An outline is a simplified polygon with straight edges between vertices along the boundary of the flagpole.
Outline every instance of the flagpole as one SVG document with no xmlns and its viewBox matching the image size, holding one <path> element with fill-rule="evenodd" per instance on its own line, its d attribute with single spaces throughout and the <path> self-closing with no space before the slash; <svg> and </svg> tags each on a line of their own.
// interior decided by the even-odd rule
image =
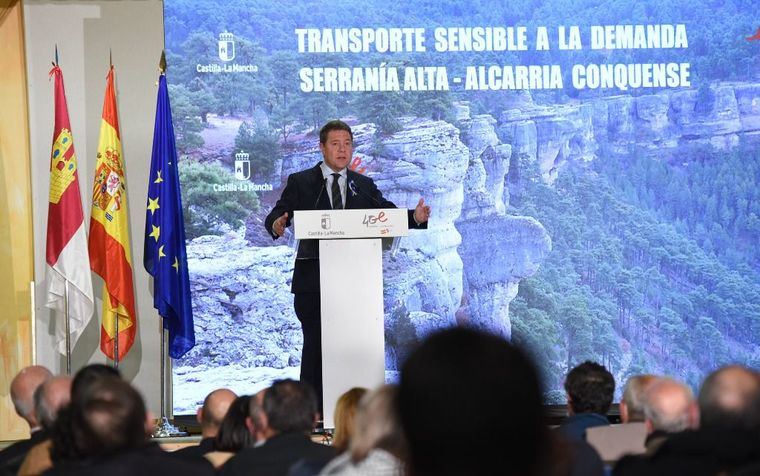
<svg viewBox="0 0 760 476">
<path fill-rule="evenodd" d="M 64 278 L 64 308 L 65 330 L 66 361 L 66 374 L 71 376 L 71 339 L 70 326 L 69 299 L 68 293 L 69 280 Z M 59 62 L 59 55 L 57 46 L 57 42 L 55 45 L 55 57 L 54 66 L 58 68 Z"/>
<path fill-rule="evenodd" d="M 161 417 L 156 427 L 152 436 L 155 438 L 160 438 L 182 436 L 188 436 L 187 432 L 179 430 L 177 427 L 170 423 L 167 417 L 166 406 L 166 389 L 167 385 L 166 376 L 166 367 L 169 357 L 166 342 L 168 338 L 167 332 L 164 326 L 164 317 L 159 314 L 159 333 L 161 342 L 160 345 L 160 397 Z M 165 51 L 162 52 L 159 62 L 159 70 L 161 75 L 165 75 L 166 67 Z"/>
<path fill-rule="evenodd" d="M 119 361 L 119 315 L 115 311 L 114 328 L 115 326 L 114 343 L 114 369 L 118 369 Z M 106 298 L 110 300 L 110 295 Z"/>
<path fill-rule="evenodd" d="M 152 435 L 155 438 L 162 438 L 182 436 L 188 436 L 187 432 L 181 430 L 172 424 L 168 419 L 166 411 L 166 388 L 167 384 L 166 377 L 166 362 L 168 358 L 166 342 L 168 336 L 163 326 L 163 317 L 159 315 L 160 337 L 161 341 L 160 350 L 161 359 L 160 366 L 160 398 L 161 416 Z"/>
<path fill-rule="evenodd" d="M 64 279 L 64 306 L 65 322 L 66 364 L 66 374 L 71 376 L 71 347 L 70 324 L 70 317 L 68 300 L 68 291 L 69 283 L 67 279 Z"/>
</svg>

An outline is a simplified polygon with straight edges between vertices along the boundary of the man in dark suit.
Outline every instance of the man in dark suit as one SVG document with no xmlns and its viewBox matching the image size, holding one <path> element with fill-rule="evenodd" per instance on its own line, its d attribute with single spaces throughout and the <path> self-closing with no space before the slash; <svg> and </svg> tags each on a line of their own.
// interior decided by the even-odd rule
<svg viewBox="0 0 760 476">
<path fill-rule="evenodd" d="M 290 225 L 294 210 L 361 209 L 396 208 L 395 204 L 385 199 L 372 179 L 348 169 L 353 154 L 353 136 L 350 128 L 345 122 L 334 120 L 324 125 L 320 131 L 320 148 L 324 161 L 311 168 L 290 175 L 280 198 L 265 220 L 265 227 L 274 240 L 283 235 L 285 230 Z M 320 403 L 322 399 L 321 316 L 318 240 L 302 240 L 298 248 L 291 287 L 296 315 L 301 323 L 304 337 L 300 379 L 313 385 Z M 407 211 L 409 228 L 424 229 L 430 216 L 430 209 L 421 197 L 415 209 Z"/>
<path fill-rule="evenodd" d="M 210 476 L 214 474 L 212 465 L 204 460 L 195 463 L 176 458 L 165 452 L 154 442 L 149 442 L 148 437 L 153 427 L 142 398 L 135 388 L 120 378 L 113 376 L 101 376 L 88 383 L 83 389 L 73 392 L 68 416 L 71 432 L 53 431 L 53 467 L 43 474 L 89 476 L 109 475 L 118 476 L 124 475 L 159 476 L 171 475 L 194 476 Z"/>
<path fill-rule="evenodd" d="M 317 406 L 314 391 L 308 383 L 288 379 L 277 381 L 264 393 L 262 410 L 258 416 L 257 429 L 261 431 L 267 440 L 261 446 L 243 449 L 223 466 L 220 475 L 225 476 L 249 475 L 284 476 L 288 475 L 292 468 L 310 467 L 315 475 L 336 455 L 336 451 L 331 447 L 312 442 L 309 436 L 317 417 Z"/>
<path fill-rule="evenodd" d="M 235 393 L 228 389 L 224 388 L 215 390 L 208 394 L 204 400 L 202 407 L 197 410 L 197 420 L 201 426 L 201 434 L 202 438 L 198 445 L 193 445 L 177 450 L 172 453 L 173 456 L 188 460 L 196 460 L 206 454 L 215 450 L 214 445 L 214 440 L 218 433 L 223 420 L 230 406 L 237 397 Z"/>
<path fill-rule="evenodd" d="M 23 369 L 13 378 L 10 388 L 10 394 L 16 413 L 28 423 L 31 435 L 29 439 L 19 441 L 0 451 L 0 467 L 7 469 L 11 474 L 16 474 L 29 450 L 36 445 L 46 439 L 48 435 L 39 422 L 35 411 L 34 398 L 35 391 L 45 382 L 52 378 L 51 372 L 43 366 L 30 366 Z"/>
<path fill-rule="evenodd" d="M 608 426 L 609 422 L 606 416 L 613 400 L 615 385 L 614 377 L 605 367 L 594 362 L 587 361 L 571 369 L 566 378 L 565 387 L 568 404 L 569 417 L 561 423 L 557 430 L 568 440 L 586 440 L 586 430 L 593 427 Z"/>
<path fill-rule="evenodd" d="M 613 474 L 621 476 L 651 476 L 681 474 L 713 476 L 719 474 L 760 475 L 760 373 L 753 369 L 735 365 L 720 368 L 708 376 L 703 383 L 698 396 L 699 416 L 699 428 L 670 435 L 663 443 L 652 452 L 645 455 L 631 455 L 623 457 L 616 465 Z"/>
</svg>

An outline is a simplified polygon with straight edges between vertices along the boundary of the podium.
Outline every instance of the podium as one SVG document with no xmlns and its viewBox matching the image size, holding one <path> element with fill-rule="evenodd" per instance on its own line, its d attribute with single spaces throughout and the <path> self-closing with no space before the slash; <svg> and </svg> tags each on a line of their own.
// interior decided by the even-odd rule
<svg viewBox="0 0 760 476">
<path fill-rule="evenodd" d="M 375 388 L 385 382 L 384 319 L 381 239 L 408 236 L 408 213 L 406 209 L 347 209 L 331 210 L 295 211 L 293 221 L 295 236 L 298 240 L 319 239 L 322 351 L 324 428 L 334 428 L 335 403 L 341 394 L 353 387 Z"/>
</svg>

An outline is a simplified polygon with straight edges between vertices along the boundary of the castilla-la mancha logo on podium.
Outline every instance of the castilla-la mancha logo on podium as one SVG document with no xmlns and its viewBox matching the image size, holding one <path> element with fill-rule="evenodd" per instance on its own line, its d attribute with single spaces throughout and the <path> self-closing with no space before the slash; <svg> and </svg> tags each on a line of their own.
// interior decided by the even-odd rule
<svg viewBox="0 0 760 476">
<path fill-rule="evenodd" d="M 233 60 L 235 56 L 235 50 L 234 35 L 231 33 L 226 31 L 219 34 L 218 48 L 219 58 L 223 61 L 228 62 Z"/>
<path fill-rule="evenodd" d="M 236 179 L 241 180 L 249 180 L 251 173 L 251 169 L 249 157 L 249 153 L 243 152 L 242 150 L 235 154 L 235 175 Z"/>
</svg>

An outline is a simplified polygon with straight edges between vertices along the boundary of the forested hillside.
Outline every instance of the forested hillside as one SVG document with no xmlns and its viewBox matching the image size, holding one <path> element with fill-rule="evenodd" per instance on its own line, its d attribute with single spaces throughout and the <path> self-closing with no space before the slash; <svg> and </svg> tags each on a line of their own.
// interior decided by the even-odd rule
<svg viewBox="0 0 760 476">
<path fill-rule="evenodd" d="M 519 293 L 510 306 L 514 339 L 529 346 L 542 364 L 548 388 L 560 388 L 564 370 L 585 359 L 600 360 L 618 374 L 659 371 L 677 375 L 696 387 L 707 372 L 721 364 L 737 361 L 760 367 L 760 280 L 758 276 L 758 187 L 760 183 L 760 150 L 745 148 L 729 153 L 705 152 L 696 161 L 674 165 L 643 157 L 624 159 L 601 156 L 590 170 L 578 168 L 562 173 L 554 186 L 544 185 L 535 173 L 512 199 L 513 213 L 537 217 L 552 236 L 554 249 L 537 275 L 521 283 Z M 558 403 L 564 397 L 557 393 L 549 396 Z"/>
</svg>

